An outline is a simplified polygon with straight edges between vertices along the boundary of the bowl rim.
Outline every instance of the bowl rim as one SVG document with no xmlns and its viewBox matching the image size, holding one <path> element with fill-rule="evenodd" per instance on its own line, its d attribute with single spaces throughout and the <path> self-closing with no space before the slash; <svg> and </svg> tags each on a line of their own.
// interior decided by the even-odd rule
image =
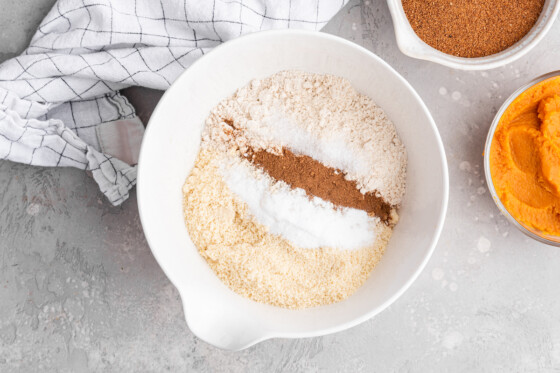
<svg viewBox="0 0 560 373">
<path fill-rule="evenodd" d="M 444 146 L 439 131 L 431 114 L 421 97 L 408 81 L 383 59 L 364 47 L 338 36 L 318 31 L 290 29 L 260 31 L 241 36 L 221 44 L 202 56 L 181 73 L 163 95 L 154 110 L 145 131 L 140 151 L 137 178 L 137 201 L 140 219 L 147 242 L 154 257 L 162 270 L 171 282 L 177 289 L 181 297 L 186 321 L 191 331 L 200 338 L 196 332 L 196 327 L 189 322 L 189 316 L 185 305 L 189 300 L 184 295 L 184 288 L 174 273 L 164 267 L 163 255 L 154 245 L 154 240 L 146 228 L 147 212 L 144 208 L 144 200 L 150 196 L 145 195 L 143 185 L 145 176 L 144 159 L 149 157 L 146 149 L 155 127 L 152 122 L 157 118 L 162 102 L 175 92 L 173 87 L 197 66 L 203 63 L 208 56 L 212 55 L 225 48 L 231 48 L 240 43 L 244 43 L 257 38 L 267 38 L 271 36 L 300 36 L 316 38 L 323 38 L 356 49 L 394 73 L 397 79 L 401 82 L 417 101 L 420 107 L 425 114 L 436 140 L 442 171 L 442 188 L 441 205 L 436 226 L 432 233 L 428 249 L 422 260 L 415 270 L 398 290 L 382 304 L 357 317 L 350 318 L 346 321 L 330 327 L 304 332 L 283 332 L 276 330 L 263 330 L 259 338 L 244 346 L 240 349 L 247 348 L 265 340 L 275 338 L 305 338 L 325 335 L 345 330 L 364 322 L 381 312 L 397 300 L 414 283 L 426 266 L 434 251 L 442 232 L 447 212 L 449 196 L 449 176 L 448 165 Z"/>
<path fill-rule="evenodd" d="M 487 185 L 493 200 L 500 211 L 507 219 L 510 223 L 527 236 L 539 242 L 550 245 L 560 247 L 560 236 L 549 235 L 527 226 L 520 222 L 512 216 L 502 202 L 498 195 L 493 183 L 490 168 L 490 151 L 495 132 L 504 113 L 513 101 L 520 95 L 530 88 L 539 83 L 548 79 L 556 77 L 560 77 L 560 70 L 556 70 L 539 76 L 526 83 L 512 93 L 504 102 L 494 117 L 486 138 L 483 161 L 484 165 L 485 177 Z"/>
<path fill-rule="evenodd" d="M 402 53 L 411 57 L 437 63 L 449 67 L 462 70 L 485 70 L 500 67 L 512 62 L 524 56 L 540 42 L 552 27 L 560 11 L 560 0 L 546 0 L 541 13 L 532 28 L 517 42 L 503 51 L 488 56 L 472 58 L 458 57 L 440 51 L 424 42 L 415 32 L 410 24 L 402 6 L 402 0 L 387 0 L 393 23 L 397 44 Z"/>
</svg>

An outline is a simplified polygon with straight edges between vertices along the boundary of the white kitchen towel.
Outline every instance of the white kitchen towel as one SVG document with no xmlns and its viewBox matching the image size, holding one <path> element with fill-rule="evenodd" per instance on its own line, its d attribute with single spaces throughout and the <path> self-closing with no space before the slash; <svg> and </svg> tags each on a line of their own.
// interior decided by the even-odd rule
<svg viewBox="0 0 560 373">
<path fill-rule="evenodd" d="M 101 190 L 115 206 L 122 203 L 136 182 L 135 154 L 121 159 L 115 158 L 114 146 L 133 147 L 141 135 L 141 124 L 133 108 L 118 90 L 134 85 L 164 90 L 195 60 L 221 43 L 246 33 L 270 29 L 293 28 L 319 30 L 344 6 L 347 0 L 73 0 L 59 0 L 43 21 L 23 54 L 0 64 L 0 158 L 38 166 L 71 166 L 91 171 Z M 123 134 L 131 139 L 112 139 Z M 124 149 L 119 155 L 132 153 Z"/>
</svg>

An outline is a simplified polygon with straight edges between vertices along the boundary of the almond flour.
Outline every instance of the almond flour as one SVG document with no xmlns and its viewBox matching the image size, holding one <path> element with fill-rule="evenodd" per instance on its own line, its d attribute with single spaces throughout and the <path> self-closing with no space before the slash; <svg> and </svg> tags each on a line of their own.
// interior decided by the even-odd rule
<svg viewBox="0 0 560 373">
<path fill-rule="evenodd" d="M 221 160 L 225 154 L 206 148 L 201 150 L 194 167 L 183 188 L 186 223 L 194 244 L 216 274 L 230 289 L 255 301 L 293 309 L 312 307 L 336 302 L 348 297 L 361 286 L 380 259 L 391 234 L 391 229 L 383 224 L 375 245 L 354 251 L 323 248 L 313 250 L 298 248 L 279 236 L 270 234 L 265 226 L 256 222 L 248 213 L 246 205 L 235 197 L 220 175 Z"/>
</svg>

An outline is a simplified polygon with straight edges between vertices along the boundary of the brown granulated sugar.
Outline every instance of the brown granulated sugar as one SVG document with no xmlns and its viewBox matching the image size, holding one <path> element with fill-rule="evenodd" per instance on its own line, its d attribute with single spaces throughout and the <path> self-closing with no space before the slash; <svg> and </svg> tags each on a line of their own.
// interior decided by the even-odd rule
<svg viewBox="0 0 560 373">
<path fill-rule="evenodd" d="M 355 181 L 347 180 L 343 171 L 328 167 L 308 156 L 295 154 L 284 147 L 280 156 L 264 150 L 254 151 L 250 148 L 245 157 L 258 166 L 262 167 L 270 176 L 277 180 L 282 180 L 293 188 L 301 188 L 310 196 L 318 197 L 331 202 L 336 206 L 348 207 L 363 210 L 369 214 L 378 217 L 386 223 L 390 218 L 391 206 L 373 192 L 363 194 L 359 190 Z"/>
<path fill-rule="evenodd" d="M 411 25 L 418 36 L 429 45 L 445 53 L 456 56 L 470 58 L 487 56 L 503 51 L 517 42 L 527 34 L 534 25 L 543 9 L 545 0 L 402 0 L 402 6 Z"/>
<path fill-rule="evenodd" d="M 236 199 L 225 183 L 220 173 L 220 168 L 225 153 L 203 147 L 183 188 L 184 199 L 183 204 L 185 220 L 191 239 L 216 275 L 233 291 L 255 301 L 286 308 L 296 309 L 328 304 L 343 300 L 355 292 L 365 281 L 382 256 L 392 231 L 390 227 L 383 225 L 375 245 L 357 250 L 341 250 L 325 248 L 309 250 L 295 247 L 281 237 L 268 233 L 267 228 L 257 222 L 250 216 L 244 203 Z"/>
</svg>

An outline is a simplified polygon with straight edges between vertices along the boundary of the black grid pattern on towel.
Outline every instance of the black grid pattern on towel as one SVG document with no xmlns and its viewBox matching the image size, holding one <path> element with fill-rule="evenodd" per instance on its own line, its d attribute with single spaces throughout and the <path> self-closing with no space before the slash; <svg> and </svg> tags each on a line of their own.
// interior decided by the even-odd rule
<svg viewBox="0 0 560 373">
<path fill-rule="evenodd" d="M 90 139 L 95 138 L 96 128 L 104 123 L 135 117 L 134 109 L 117 93 L 120 89 L 135 85 L 164 90 L 194 61 L 219 44 L 244 34 L 267 29 L 296 28 L 320 30 L 348 0 L 124 0 L 58 0 L 38 29 L 29 46 L 23 54 L 0 65 L 0 158 L 28 164 L 46 166 L 72 166 L 92 171 L 102 190 L 114 204 L 118 204 L 128 197 L 128 190 L 136 183 L 136 169 L 108 155 L 92 149 Z M 45 111 L 45 105 L 55 104 Z"/>
<path fill-rule="evenodd" d="M 301 28 L 318 30 L 325 25 L 333 14 L 332 8 L 340 9 L 347 0 L 286 0 L 281 7 L 276 0 L 186 0 L 181 2 L 170 0 L 132 0 L 115 2 L 108 0 L 83 0 L 79 2 L 59 0 L 38 29 L 28 49 L 20 56 L 11 61 L 10 76 L 5 76 L 0 72 L 0 87 L 15 88 L 22 98 L 43 102 L 53 102 L 52 92 L 57 92 L 55 99 L 60 102 L 81 100 L 101 95 L 133 85 L 145 86 L 158 89 L 166 89 L 181 72 L 199 57 L 222 42 L 250 32 L 274 28 Z M 299 15 L 302 7 L 314 14 Z"/>
</svg>

